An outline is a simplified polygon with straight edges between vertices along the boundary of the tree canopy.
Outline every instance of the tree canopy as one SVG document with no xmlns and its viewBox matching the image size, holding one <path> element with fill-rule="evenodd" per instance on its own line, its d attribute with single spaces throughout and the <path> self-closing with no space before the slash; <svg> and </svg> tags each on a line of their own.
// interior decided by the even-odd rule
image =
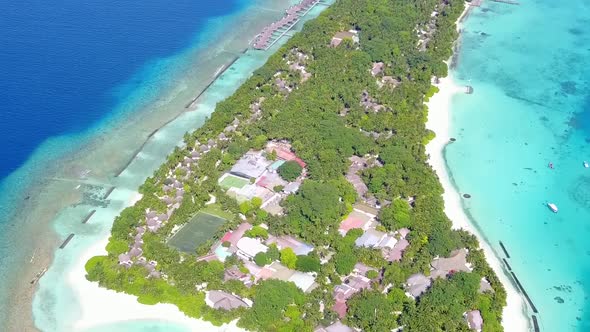
<svg viewBox="0 0 590 332">
<path fill-rule="evenodd" d="M 280 166 L 279 167 L 277 171 L 281 177 L 282 178 L 287 181 L 293 181 L 298 178 L 301 174 L 303 168 L 295 161 L 291 160 L 287 161 Z"/>
</svg>

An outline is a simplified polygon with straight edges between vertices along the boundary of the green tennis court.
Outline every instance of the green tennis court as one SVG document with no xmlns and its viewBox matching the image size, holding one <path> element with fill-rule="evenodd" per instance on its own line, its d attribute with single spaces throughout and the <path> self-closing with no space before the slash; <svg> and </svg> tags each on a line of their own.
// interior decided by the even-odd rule
<svg viewBox="0 0 590 332">
<path fill-rule="evenodd" d="M 202 212 L 198 212 L 187 224 L 174 234 L 174 236 L 167 241 L 169 245 L 183 252 L 194 253 L 195 249 L 212 237 L 220 226 L 227 220 L 218 216 L 217 216 Z"/>
<path fill-rule="evenodd" d="M 247 179 L 235 176 L 231 174 L 228 174 L 220 183 L 220 187 L 227 189 L 234 187 L 239 189 L 250 183 L 251 182 Z"/>
</svg>

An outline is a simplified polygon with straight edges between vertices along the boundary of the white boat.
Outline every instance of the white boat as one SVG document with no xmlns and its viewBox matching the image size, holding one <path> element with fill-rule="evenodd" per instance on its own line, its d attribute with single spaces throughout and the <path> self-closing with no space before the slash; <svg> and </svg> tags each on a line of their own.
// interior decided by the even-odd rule
<svg viewBox="0 0 590 332">
<path fill-rule="evenodd" d="M 589 168 L 590 166 L 588 162 L 586 161 L 584 161 L 583 164 L 585 168 Z"/>
<path fill-rule="evenodd" d="M 559 212 L 558 211 L 558 207 L 553 203 L 547 203 L 547 206 L 555 213 Z"/>
</svg>

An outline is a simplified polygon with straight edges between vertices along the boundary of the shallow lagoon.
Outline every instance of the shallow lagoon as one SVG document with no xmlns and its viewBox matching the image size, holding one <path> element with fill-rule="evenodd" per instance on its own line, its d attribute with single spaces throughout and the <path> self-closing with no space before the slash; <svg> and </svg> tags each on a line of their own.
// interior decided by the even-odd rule
<svg viewBox="0 0 590 332">
<path fill-rule="evenodd" d="M 452 72 L 458 84 L 473 85 L 474 95 L 455 95 L 451 112 L 451 135 L 458 140 L 447 146 L 444 156 L 459 192 L 471 194 L 471 198 L 463 200 L 464 206 L 500 257 L 504 257 L 498 242 L 503 241 L 511 257 L 508 261 L 538 310 L 541 328 L 545 331 L 588 331 L 590 327 L 589 301 L 587 295 L 590 290 L 590 202 L 590 170 L 582 166 L 583 160 L 590 160 L 590 116 L 588 112 L 590 96 L 590 33 L 586 30 L 590 19 L 590 5 L 581 0 L 566 2 L 524 0 L 519 6 L 487 2 L 480 8 L 476 8 L 465 22 L 457 68 Z M 560 209 L 555 215 L 545 205 L 553 201 Z M 548 167 L 549 161 L 555 165 L 555 170 Z"/>
</svg>

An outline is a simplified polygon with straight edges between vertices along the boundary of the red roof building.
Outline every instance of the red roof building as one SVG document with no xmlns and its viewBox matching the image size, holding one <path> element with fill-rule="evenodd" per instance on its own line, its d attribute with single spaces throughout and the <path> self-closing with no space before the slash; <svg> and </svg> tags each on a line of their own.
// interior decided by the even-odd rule
<svg viewBox="0 0 590 332">
<path fill-rule="evenodd" d="M 333 311 L 336 312 L 341 319 L 345 317 L 347 312 L 347 306 L 346 302 L 340 301 L 336 301 L 336 302 L 332 308 Z"/>
</svg>

